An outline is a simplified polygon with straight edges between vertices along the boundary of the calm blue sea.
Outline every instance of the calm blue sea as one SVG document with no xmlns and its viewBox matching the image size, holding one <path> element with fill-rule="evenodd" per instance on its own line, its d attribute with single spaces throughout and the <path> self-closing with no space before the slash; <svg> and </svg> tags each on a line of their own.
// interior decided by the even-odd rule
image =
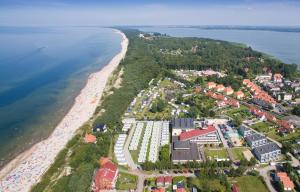
<svg viewBox="0 0 300 192">
<path fill-rule="evenodd" d="M 0 164 L 10 158 L 16 153 L 24 149 L 29 145 L 47 136 L 61 119 L 71 106 L 74 99 L 86 82 L 87 78 L 90 73 L 98 70 L 108 63 L 110 59 L 120 51 L 121 47 L 120 45 L 121 39 L 120 35 L 114 33 L 112 29 L 91 27 L 54 27 L 48 28 L 26 27 L 0 27 Z"/>
<path fill-rule="evenodd" d="M 138 29 L 148 32 L 156 32 L 165 33 L 172 36 L 179 37 L 198 37 L 209 38 L 228 41 L 241 43 L 246 44 L 256 50 L 263 52 L 283 61 L 286 63 L 294 63 L 298 65 L 298 68 L 300 68 L 300 33 L 290 32 L 261 31 L 255 30 L 231 30 L 209 29 L 185 28 L 175 27 L 177 28 L 163 27 L 144 27 Z"/>
</svg>

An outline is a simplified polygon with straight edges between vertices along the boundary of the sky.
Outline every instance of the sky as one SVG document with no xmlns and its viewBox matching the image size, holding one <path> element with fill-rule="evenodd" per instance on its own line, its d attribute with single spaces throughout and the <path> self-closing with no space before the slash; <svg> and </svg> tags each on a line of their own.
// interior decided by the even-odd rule
<svg viewBox="0 0 300 192">
<path fill-rule="evenodd" d="M 0 25 L 11 26 L 52 26 L 97 25 L 101 26 L 124 25 L 241 25 L 264 26 L 300 26 L 300 0 L 151 0 L 70 0 L 0 0 Z"/>
</svg>

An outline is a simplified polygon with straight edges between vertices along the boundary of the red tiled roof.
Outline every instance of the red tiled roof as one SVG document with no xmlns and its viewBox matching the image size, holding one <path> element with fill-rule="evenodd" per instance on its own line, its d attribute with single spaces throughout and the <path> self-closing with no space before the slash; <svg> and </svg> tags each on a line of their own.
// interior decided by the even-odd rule
<svg viewBox="0 0 300 192">
<path fill-rule="evenodd" d="M 94 135 L 90 134 L 86 134 L 84 140 L 86 143 L 95 143 L 96 141 L 96 137 Z"/>
<path fill-rule="evenodd" d="M 112 187 L 114 183 L 113 183 L 117 175 L 117 166 L 115 165 L 110 161 L 107 162 L 101 166 L 101 167 L 96 173 L 94 180 L 95 185 L 97 189 L 105 189 L 110 188 Z"/>
<path fill-rule="evenodd" d="M 282 120 L 277 122 L 277 123 L 279 123 L 277 124 L 286 129 L 288 129 L 292 128 L 292 123 L 291 125 L 288 121 Z"/>
<path fill-rule="evenodd" d="M 162 176 L 160 176 L 156 178 L 156 183 L 164 183 L 164 177 Z"/>
<path fill-rule="evenodd" d="M 172 176 L 168 176 L 164 177 L 164 182 L 167 183 L 172 183 Z"/>
<path fill-rule="evenodd" d="M 180 188 L 175 191 L 177 192 L 185 192 L 187 191 L 183 188 Z"/>
<path fill-rule="evenodd" d="M 197 129 L 190 131 L 186 132 L 182 132 L 179 136 L 179 140 L 185 140 L 195 137 L 203 135 L 216 131 L 216 128 L 214 126 L 210 125 L 205 129 Z"/>
<path fill-rule="evenodd" d="M 283 184 L 284 188 L 287 188 L 294 189 L 294 184 L 292 180 L 291 182 L 291 180 L 288 176 L 286 172 L 278 172 L 276 173 L 277 177 L 279 177 L 280 180 Z"/>
</svg>

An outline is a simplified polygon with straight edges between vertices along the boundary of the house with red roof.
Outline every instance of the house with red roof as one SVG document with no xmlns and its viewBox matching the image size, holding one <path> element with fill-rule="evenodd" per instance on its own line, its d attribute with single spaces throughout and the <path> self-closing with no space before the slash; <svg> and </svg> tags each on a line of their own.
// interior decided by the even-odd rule
<svg viewBox="0 0 300 192">
<path fill-rule="evenodd" d="M 279 120 L 281 121 L 277 121 L 277 125 L 280 127 L 277 131 L 281 133 L 289 133 L 294 132 L 294 125 L 285 120 Z"/>
<path fill-rule="evenodd" d="M 217 144 L 221 143 L 221 142 L 220 138 L 216 129 L 213 125 L 208 125 L 207 127 L 186 132 L 182 132 L 179 136 L 179 141 L 188 141 L 192 143 L 203 144 Z"/>
<path fill-rule="evenodd" d="M 212 82 L 208 82 L 207 85 L 208 89 L 212 89 L 216 87 L 216 83 Z"/>
<path fill-rule="evenodd" d="M 111 190 L 115 188 L 116 180 L 117 182 L 118 173 L 118 169 L 116 165 L 109 160 L 108 162 L 105 158 L 103 161 L 101 159 L 101 167 L 97 170 L 93 181 L 92 190 L 95 192 L 101 192 L 107 190 Z"/>
<path fill-rule="evenodd" d="M 217 92 L 223 92 L 225 88 L 223 84 L 220 84 L 216 86 L 215 89 Z"/>
<path fill-rule="evenodd" d="M 162 176 L 160 176 L 156 178 L 156 186 L 159 187 L 163 187 L 164 185 L 164 177 Z"/>
<path fill-rule="evenodd" d="M 289 177 L 286 172 L 277 172 L 275 175 L 275 180 L 282 183 L 283 185 L 284 190 L 286 191 L 290 191 L 294 190 L 294 184 L 293 182 Z"/>
<path fill-rule="evenodd" d="M 96 136 L 95 136 L 91 134 L 85 134 L 84 141 L 86 143 L 96 143 Z"/>
<path fill-rule="evenodd" d="M 241 91 L 236 91 L 238 92 L 234 92 L 236 93 L 234 94 L 237 99 L 241 99 L 244 98 L 245 94 Z"/>
<path fill-rule="evenodd" d="M 243 85 L 249 85 L 247 84 L 251 83 L 250 79 L 244 79 L 243 81 Z"/>
<path fill-rule="evenodd" d="M 275 73 L 273 76 L 273 80 L 274 82 L 281 83 L 282 81 L 283 76 L 279 73 Z"/>
<path fill-rule="evenodd" d="M 172 176 L 165 176 L 164 178 L 164 182 L 166 187 L 170 186 L 172 183 Z"/>
<path fill-rule="evenodd" d="M 225 95 L 232 95 L 234 92 L 234 90 L 230 87 L 226 87 L 224 90 Z"/>
</svg>

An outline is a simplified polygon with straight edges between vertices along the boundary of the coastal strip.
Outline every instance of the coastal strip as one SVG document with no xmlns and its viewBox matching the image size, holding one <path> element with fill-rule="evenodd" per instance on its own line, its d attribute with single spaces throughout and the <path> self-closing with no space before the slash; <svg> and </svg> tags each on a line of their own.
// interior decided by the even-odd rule
<svg viewBox="0 0 300 192">
<path fill-rule="evenodd" d="M 84 87 L 76 98 L 73 106 L 48 138 L 36 144 L 26 151 L 19 155 L 5 166 L 3 168 L 0 172 L 0 192 L 6 192 L 29 191 L 32 186 L 38 182 L 54 161 L 58 153 L 64 148 L 67 143 L 75 134 L 76 130 L 91 118 L 98 104 L 98 103 L 92 101 L 100 101 L 103 92 L 109 77 L 117 67 L 121 60 L 125 57 L 129 41 L 123 32 L 116 30 L 114 31 L 122 36 L 121 48 L 122 46 L 121 52 L 116 55 L 110 62 L 99 71 L 90 75 L 85 87 Z"/>
</svg>

